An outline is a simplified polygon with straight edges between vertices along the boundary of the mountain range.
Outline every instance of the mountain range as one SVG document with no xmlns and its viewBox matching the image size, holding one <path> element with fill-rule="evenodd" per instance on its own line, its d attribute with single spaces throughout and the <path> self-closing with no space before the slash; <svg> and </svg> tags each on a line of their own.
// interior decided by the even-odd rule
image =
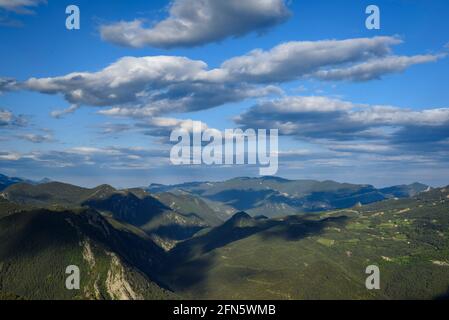
<svg viewBox="0 0 449 320">
<path fill-rule="evenodd" d="M 254 178 L 237 178 L 222 182 L 199 182 L 168 186 L 162 185 L 120 190 L 104 184 L 95 188 L 85 188 L 58 182 L 33 183 L 27 180 L 0 176 L 7 186 L 0 192 L 0 299 L 291 299 L 436 299 L 449 297 L 449 188 L 432 188 L 418 183 L 379 189 L 372 186 L 340 183 L 331 181 L 291 180 L 270 177 Z M 371 291 L 365 288 L 365 268 L 373 263 L 381 269 L 382 289 Z M 69 265 L 79 266 L 81 273 L 81 289 L 70 291 L 65 288 L 65 268 Z"/>
<path fill-rule="evenodd" d="M 222 222 L 219 218 L 215 216 L 207 206 L 198 199 L 185 195 L 181 197 L 176 197 L 170 193 L 153 196 L 144 190 L 140 189 L 117 190 L 110 186 L 103 185 L 90 189 L 57 182 L 51 182 L 43 184 L 35 185 L 24 183 L 17 183 L 6 188 L 0 195 L 5 199 L 14 203 L 53 210 L 84 208 L 94 209 L 103 215 L 138 228 L 150 235 L 153 239 L 165 248 L 170 248 L 178 241 L 184 240 L 192 236 L 201 229 L 217 225 Z M 182 207 L 175 204 L 181 203 Z"/>
<path fill-rule="evenodd" d="M 348 208 L 357 205 L 362 205 L 393 198 L 407 198 L 429 189 L 429 186 L 419 183 L 410 184 L 378 189 L 371 185 L 360 185 L 327 181 L 303 180 L 291 180 L 275 177 L 245 178 L 237 178 L 222 182 L 198 182 L 167 186 L 163 185 L 150 185 L 147 190 L 154 193 L 169 192 L 177 192 L 181 191 L 199 196 L 209 203 L 212 207 L 216 206 L 219 211 L 226 211 L 232 214 L 238 211 L 245 211 L 254 216 L 262 214 L 271 217 L 293 214 Z"/>
</svg>

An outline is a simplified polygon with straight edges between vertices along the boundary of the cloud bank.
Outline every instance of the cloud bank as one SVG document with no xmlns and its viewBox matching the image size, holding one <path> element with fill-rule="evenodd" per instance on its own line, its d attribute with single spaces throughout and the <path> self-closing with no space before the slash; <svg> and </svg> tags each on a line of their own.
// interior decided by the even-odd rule
<svg viewBox="0 0 449 320">
<path fill-rule="evenodd" d="M 418 151 L 447 152 L 449 140 L 449 108 L 439 108 L 419 110 L 415 110 L 390 106 L 381 106 L 360 104 L 324 97 L 312 96 L 308 97 L 288 97 L 259 103 L 235 118 L 235 122 L 243 127 L 254 128 L 278 128 L 281 134 L 299 139 L 329 145 L 333 150 L 357 152 L 381 152 L 393 150 L 410 151 L 414 152 Z"/>
<path fill-rule="evenodd" d="M 230 103 L 282 93 L 276 85 L 300 79 L 311 79 L 341 81 L 367 81 L 377 79 L 388 74 L 401 72 L 413 65 L 437 61 L 445 55 L 396 56 L 392 54 L 392 46 L 400 44 L 401 40 L 395 37 L 375 37 L 343 40 L 330 40 L 310 42 L 288 42 L 275 47 L 267 51 L 255 50 L 247 54 L 224 61 L 220 67 L 212 69 L 203 61 L 190 59 L 185 57 L 169 56 L 125 57 L 97 72 L 75 72 L 59 77 L 31 78 L 18 86 L 24 89 L 49 94 L 61 94 L 73 106 L 86 106 L 110 107 L 99 112 L 104 115 L 130 117 L 151 117 L 163 114 L 198 111 L 212 108 Z M 73 107 L 63 112 L 54 115 L 59 116 L 74 111 Z"/>
</svg>

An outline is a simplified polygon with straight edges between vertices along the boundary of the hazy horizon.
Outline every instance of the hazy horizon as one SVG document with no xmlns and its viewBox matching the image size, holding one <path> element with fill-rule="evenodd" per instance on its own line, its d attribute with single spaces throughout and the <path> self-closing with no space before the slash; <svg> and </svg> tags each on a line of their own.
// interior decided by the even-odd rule
<svg viewBox="0 0 449 320">
<path fill-rule="evenodd" d="M 187 183 L 202 182 L 206 183 L 209 182 L 222 182 L 237 179 L 247 178 L 252 179 L 277 178 L 295 181 L 308 180 L 312 180 L 321 182 L 326 181 L 331 181 L 339 183 L 344 183 L 360 185 L 370 185 L 376 188 L 382 188 L 400 185 L 410 185 L 415 183 L 419 183 L 427 185 L 433 188 L 440 188 L 449 186 L 449 184 L 434 185 L 428 184 L 419 180 L 415 180 L 408 182 L 393 184 L 382 184 L 378 185 L 367 182 L 363 183 L 363 182 L 327 179 L 322 179 L 302 178 L 294 179 L 277 175 L 275 176 L 236 176 L 224 179 L 208 179 L 200 180 L 202 179 L 181 181 L 170 183 L 171 182 L 165 183 L 163 182 L 151 181 L 145 184 L 138 184 L 122 185 L 110 183 L 103 181 L 87 183 L 78 183 L 74 180 L 54 179 L 48 176 L 42 177 L 9 176 L 1 172 L 0 173 L 10 178 L 19 178 L 25 180 L 30 180 L 34 182 L 39 182 L 45 179 L 47 179 L 53 182 L 57 182 L 69 184 L 87 188 L 94 188 L 103 185 L 109 185 L 117 189 L 143 188 L 154 184 L 158 184 L 167 186 L 176 185 Z"/>
</svg>

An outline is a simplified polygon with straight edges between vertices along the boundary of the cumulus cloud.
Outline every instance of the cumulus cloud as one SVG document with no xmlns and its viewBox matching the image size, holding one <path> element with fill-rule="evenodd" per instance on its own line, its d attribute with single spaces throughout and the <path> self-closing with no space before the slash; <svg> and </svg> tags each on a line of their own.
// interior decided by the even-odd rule
<svg viewBox="0 0 449 320">
<path fill-rule="evenodd" d="M 298 79 L 304 77 L 328 80 L 365 81 L 380 77 L 387 74 L 403 71 L 412 65 L 436 61 L 445 55 L 426 55 L 408 57 L 404 56 L 391 56 L 392 46 L 402 43 L 400 39 L 393 37 L 376 37 L 372 38 L 361 38 L 342 40 L 305 41 L 288 42 L 277 46 L 267 51 L 255 50 L 243 56 L 233 58 L 224 62 L 221 68 L 230 78 L 260 83 L 269 82 L 284 82 Z M 335 69 L 336 65 L 341 67 Z"/>
<path fill-rule="evenodd" d="M 449 138 L 449 108 L 441 108 L 418 110 L 407 109 L 391 106 L 375 106 L 360 104 L 324 97 L 315 97 L 288 97 L 259 103 L 235 118 L 236 123 L 243 127 L 256 128 L 278 128 L 281 134 L 295 137 L 302 140 L 327 143 L 332 150 L 368 152 L 378 152 L 390 150 L 390 147 L 429 150 L 448 150 L 444 144 Z M 360 147 L 364 143 L 368 143 L 369 147 Z M 359 143 L 358 148 L 354 147 L 354 141 Z"/>
<path fill-rule="evenodd" d="M 65 111 L 52 114 L 58 117 L 74 111 L 77 106 L 87 105 L 110 108 L 99 113 L 109 116 L 138 117 L 152 117 L 164 114 L 197 111 L 241 101 L 250 98 L 281 94 L 282 90 L 274 85 L 303 78 L 314 78 L 326 80 L 368 81 L 389 73 L 400 72 L 415 64 L 435 61 L 444 55 L 429 55 L 408 57 L 391 55 L 392 46 L 402 42 L 396 37 L 375 37 L 343 40 L 331 40 L 311 42 L 291 42 L 280 45 L 268 51 L 256 50 L 242 56 L 225 61 L 219 68 L 211 69 L 204 61 L 172 56 L 125 57 L 97 72 L 76 72 L 57 77 L 41 78 L 32 78 L 20 84 L 21 88 L 49 94 L 62 94 L 72 106 Z"/>
<path fill-rule="evenodd" d="M 79 103 L 87 105 L 103 106 L 134 102 L 140 97 L 144 96 L 147 91 L 155 90 L 164 88 L 171 84 L 200 80 L 207 66 L 203 61 L 195 61 L 181 57 L 156 56 L 139 58 L 129 57 L 122 58 L 99 72 L 76 72 L 61 77 L 47 78 L 31 78 L 24 84 L 28 89 L 48 94 L 63 93 L 67 101 L 75 104 Z"/>
<path fill-rule="evenodd" d="M 146 27 L 144 21 L 136 20 L 128 22 L 124 21 L 102 26 L 100 30 L 102 39 L 122 46 L 137 47 L 151 46 L 161 48 L 190 47 L 218 41 L 234 36 L 241 36 L 254 31 L 262 31 L 286 21 L 291 15 L 283 0 L 247 0 L 243 1 L 237 0 L 175 0 L 170 4 L 168 17 L 152 26 Z"/>
<path fill-rule="evenodd" d="M 189 59 L 184 57 L 156 56 L 139 58 L 129 57 L 123 58 L 104 69 L 94 73 L 85 72 L 73 73 L 61 77 L 47 78 L 31 78 L 23 84 L 23 88 L 48 94 L 63 94 L 66 100 L 73 105 L 110 106 L 116 106 L 103 114 L 128 116 L 134 113 L 139 115 L 153 116 L 163 112 L 185 112 L 206 109 L 256 96 L 259 97 L 267 94 L 278 93 L 279 89 L 272 86 L 264 87 L 255 87 L 249 84 L 241 83 L 234 83 L 218 77 L 216 70 L 208 70 L 206 63 Z M 60 116 L 66 114 L 57 112 L 54 116 Z M 67 111 L 75 111 L 73 107 Z"/>
</svg>

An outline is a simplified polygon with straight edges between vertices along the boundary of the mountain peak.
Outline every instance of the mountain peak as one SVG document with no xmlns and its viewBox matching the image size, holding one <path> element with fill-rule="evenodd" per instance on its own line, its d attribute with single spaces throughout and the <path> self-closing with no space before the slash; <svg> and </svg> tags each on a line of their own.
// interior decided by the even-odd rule
<svg viewBox="0 0 449 320">
<path fill-rule="evenodd" d="M 231 218 L 230 220 L 237 220 L 248 219 L 252 219 L 252 217 L 250 215 L 243 211 L 242 211 L 235 213 Z"/>
<path fill-rule="evenodd" d="M 226 223 L 226 224 L 231 225 L 234 227 L 242 228 L 245 227 L 252 226 L 255 221 L 250 215 L 245 212 L 241 211 L 233 215 Z"/>
<path fill-rule="evenodd" d="M 96 190 L 108 191 L 113 192 L 117 190 L 111 186 L 107 184 L 104 184 L 100 185 L 93 189 Z"/>
</svg>

